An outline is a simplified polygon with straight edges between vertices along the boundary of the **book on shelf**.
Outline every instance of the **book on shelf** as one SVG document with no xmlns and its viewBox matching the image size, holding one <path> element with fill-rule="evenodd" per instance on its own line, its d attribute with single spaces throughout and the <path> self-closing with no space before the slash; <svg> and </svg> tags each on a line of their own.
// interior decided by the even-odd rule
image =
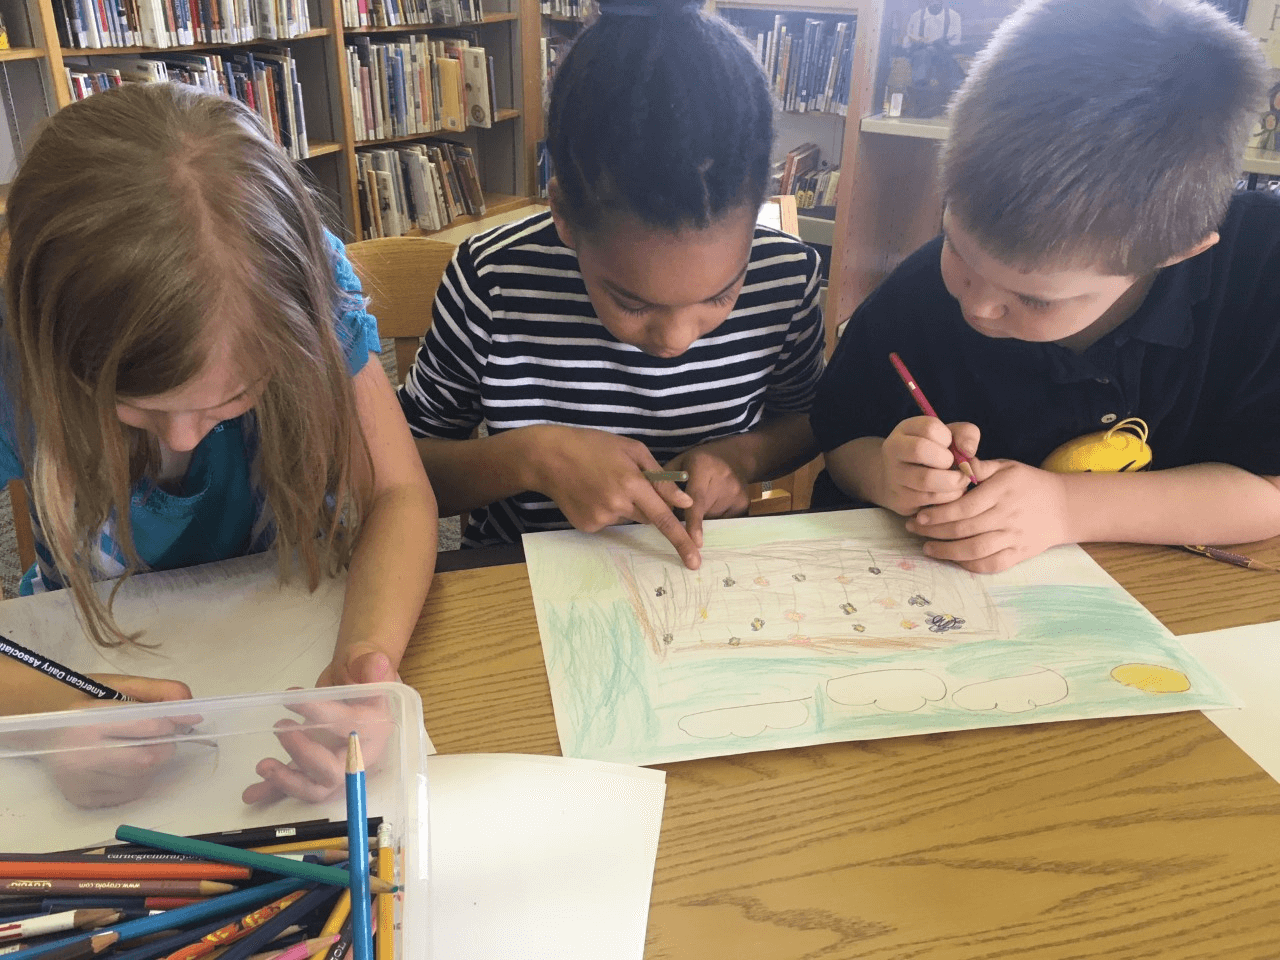
<svg viewBox="0 0 1280 960">
<path fill-rule="evenodd" d="M 777 14 L 769 15 L 760 12 L 725 9 L 721 14 L 742 31 L 768 77 L 779 106 L 787 112 L 804 113 L 815 112 L 846 116 L 848 109 L 856 20 L 830 15 Z"/>
<path fill-rule="evenodd" d="M 582 19 L 585 13 L 587 5 L 586 0 L 540 0 L 540 14 L 547 16 L 554 16 L 575 19 Z"/>
<path fill-rule="evenodd" d="M 448 26 L 482 22 L 484 18 L 482 0 L 342 0 L 342 12 L 344 28 L 415 26 Z"/>
<path fill-rule="evenodd" d="M 473 151 L 465 145 L 445 140 L 432 140 L 427 142 L 358 150 L 357 161 L 362 238 L 366 239 L 403 235 L 415 229 L 429 233 L 442 229 L 461 216 L 484 216 L 485 205 Z"/>
<path fill-rule="evenodd" d="M 375 42 L 365 35 L 348 38 L 346 50 L 355 133 L 357 142 L 423 135 L 440 131 L 461 132 L 468 126 L 491 127 L 496 106 L 491 78 L 491 59 L 484 50 L 458 38 L 434 39 L 426 35 L 410 35 L 393 41 Z M 464 58 L 472 59 L 475 84 L 470 92 L 464 78 Z"/>
<path fill-rule="evenodd" d="M 52 0 L 59 41 L 65 48 L 90 50 L 116 47 L 139 46 L 161 49 L 197 43 L 241 43 L 261 39 L 289 39 L 311 31 L 312 25 L 307 0 L 131 0 Z"/>
<path fill-rule="evenodd" d="M 73 99 L 80 100 L 106 89 L 129 82 L 181 82 L 215 93 L 230 96 L 246 104 L 259 115 L 278 143 L 296 160 L 310 156 L 301 85 L 298 80 L 297 65 L 287 48 L 260 50 L 222 54 L 177 52 L 140 56 L 113 55 L 69 56 L 64 59 L 64 68 Z"/>
</svg>

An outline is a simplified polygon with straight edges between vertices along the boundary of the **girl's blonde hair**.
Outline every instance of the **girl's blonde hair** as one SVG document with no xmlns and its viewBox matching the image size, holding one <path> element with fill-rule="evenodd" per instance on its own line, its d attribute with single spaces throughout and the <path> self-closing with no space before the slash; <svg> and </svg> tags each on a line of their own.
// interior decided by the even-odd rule
<svg viewBox="0 0 1280 960">
<path fill-rule="evenodd" d="M 230 335 L 240 369 L 265 383 L 246 432 L 257 440 L 254 476 L 265 496 L 264 522 L 273 523 L 282 577 L 289 576 L 295 554 L 311 588 L 348 564 L 368 491 L 356 487 L 352 451 L 361 451 L 373 474 L 367 442 L 360 429 L 346 355 L 334 329 L 335 311 L 356 306 L 334 283 L 332 251 L 309 187 L 252 112 L 239 103 L 176 84 L 129 84 L 68 106 L 49 119 L 12 182 L 8 202 L 9 253 L 6 272 L 7 334 L 20 379 L 19 429 L 32 497 L 46 545 L 95 642 L 108 646 L 134 639 L 116 624 L 110 607 L 92 586 L 100 530 L 110 518 L 130 574 L 142 568 L 130 528 L 130 495 L 140 478 L 157 475 L 160 450 L 151 436 L 117 419 L 118 399 L 156 396 L 181 387 L 202 371 L 211 348 Z"/>
</svg>

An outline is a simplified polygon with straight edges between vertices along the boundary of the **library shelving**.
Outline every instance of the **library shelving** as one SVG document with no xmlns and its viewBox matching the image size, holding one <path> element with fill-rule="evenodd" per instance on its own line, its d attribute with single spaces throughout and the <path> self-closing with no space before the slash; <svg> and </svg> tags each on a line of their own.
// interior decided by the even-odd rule
<svg viewBox="0 0 1280 960">
<path fill-rule="evenodd" d="M 347 240 L 356 239 L 361 225 L 356 175 L 358 148 L 444 136 L 469 146 L 475 154 L 489 215 L 523 205 L 533 193 L 534 153 L 542 110 L 537 52 L 541 27 L 537 0 L 482 0 L 483 18 L 455 23 L 403 23 L 393 26 L 362 26 L 343 23 L 344 11 L 356 8 L 343 0 L 267 0 L 244 9 L 288 9 L 306 29 L 293 30 L 294 36 L 244 39 L 236 42 L 197 42 L 165 47 L 111 44 L 105 30 L 98 40 L 99 46 L 88 49 L 65 29 L 60 36 L 58 18 L 75 5 L 61 0 L 0 0 L 12 48 L 0 51 L 0 99 L 5 113 L 7 137 L 0 137 L 0 201 L 25 147 L 40 121 L 75 99 L 67 74 L 68 60 L 76 71 L 92 73 L 115 61 L 96 59 L 207 55 L 231 57 L 273 49 L 285 50 L 295 63 L 309 150 L 300 161 L 329 200 L 332 227 Z M 496 107 L 491 126 L 439 131 L 377 141 L 356 140 L 349 92 L 346 47 L 363 36 L 384 44 L 402 36 L 424 34 L 434 38 L 456 37 L 465 30 L 494 60 L 493 78 Z M 207 0 L 193 8 L 210 10 Z M 397 11 L 411 6 L 398 0 Z"/>
</svg>

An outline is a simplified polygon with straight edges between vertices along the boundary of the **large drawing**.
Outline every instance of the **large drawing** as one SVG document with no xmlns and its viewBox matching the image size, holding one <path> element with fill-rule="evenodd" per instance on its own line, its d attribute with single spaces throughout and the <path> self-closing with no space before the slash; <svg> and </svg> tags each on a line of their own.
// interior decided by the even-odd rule
<svg viewBox="0 0 1280 960">
<path fill-rule="evenodd" d="M 1002 575 L 981 576 L 927 558 L 898 520 L 881 510 L 723 521 L 707 524 L 701 569 L 688 572 L 661 537 L 647 527 L 622 527 L 591 536 L 570 531 L 525 536 L 525 548 L 564 755 L 648 764 L 825 742 L 1087 717 L 1130 715 L 1233 705 L 1231 695 L 1192 659 L 1169 633 L 1078 548 L 1059 548 Z"/>
</svg>

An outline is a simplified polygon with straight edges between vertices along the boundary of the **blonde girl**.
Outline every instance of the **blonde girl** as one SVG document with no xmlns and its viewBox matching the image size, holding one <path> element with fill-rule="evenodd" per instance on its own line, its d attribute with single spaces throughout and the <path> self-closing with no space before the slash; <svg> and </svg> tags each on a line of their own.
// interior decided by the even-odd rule
<svg viewBox="0 0 1280 960">
<path fill-rule="evenodd" d="M 131 84 L 71 105 L 49 119 L 10 187 L 1 360 L 0 479 L 24 478 L 32 499 L 39 561 L 23 580 L 23 592 L 68 588 L 93 642 L 107 646 L 130 642 L 92 582 L 276 549 L 282 576 L 300 574 L 313 590 L 321 579 L 349 567 L 346 601 L 333 657 L 317 685 L 392 679 L 430 582 L 436 545 L 434 500 L 387 378 L 376 358 L 377 332 L 340 242 L 325 231 L 306 183 L 249 110 L 238 103 L 173 84 Z M 86 698 L 15 663 L 0 663 L 0 714 L 85 705 Z M 142 701 L 189 697 L 185 685 L 169 680 L 118 676 L 108 682 Z"/>
</svg>

